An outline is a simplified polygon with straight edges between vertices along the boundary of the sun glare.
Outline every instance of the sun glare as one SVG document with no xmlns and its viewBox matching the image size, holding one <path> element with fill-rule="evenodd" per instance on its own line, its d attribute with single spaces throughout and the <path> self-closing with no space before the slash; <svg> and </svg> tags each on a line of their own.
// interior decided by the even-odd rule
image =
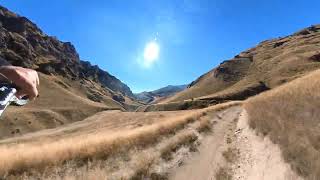
<svg viewBox="0 0 320 180">
<path fill-rule="evenodd" d="M 160 51 L 159 45 L 155 42 L 149 42 L 146 46 L 144 50 L 144 57 L 145 63 L 148 63 L 149 64 L 153 62 L 158 59 L 159 55 L 159 51 Z"/>
</svg>

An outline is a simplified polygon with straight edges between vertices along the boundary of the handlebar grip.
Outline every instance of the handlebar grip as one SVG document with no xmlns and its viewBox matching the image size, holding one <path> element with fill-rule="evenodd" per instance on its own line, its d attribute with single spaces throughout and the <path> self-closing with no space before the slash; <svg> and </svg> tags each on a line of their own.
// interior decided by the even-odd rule
<svg viewBox="0 0 320 180">
<path fill-rule="evenodd" d="M 0 117 L 6 108 L 11 102 L 14 97 L 15 99 L 15 95 L 17 91 L 17 90 L 13 85 L 5 83 L 1 83 L 3 84 L 0 84 Z"/>
</svg>

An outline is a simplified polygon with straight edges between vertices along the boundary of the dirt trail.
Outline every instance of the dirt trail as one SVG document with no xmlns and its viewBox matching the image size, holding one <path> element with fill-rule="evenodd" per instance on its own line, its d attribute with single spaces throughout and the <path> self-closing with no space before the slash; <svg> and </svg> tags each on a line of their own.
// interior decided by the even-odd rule
<svg viewBox="0 0 320 180">
<path fill-rule="evenodd" d="M 169 179 L 180 180 L 208 180 L 215 176 L 215 173 L 218 171 L 219 167 L 224 165 L 222 154 L 222 151 L 226 148 L 226 144 L 225 139 L 227 138 L 227 134 L 232 132 L 235 129 L 233 120 L 237 118 L 239 113 L 242 111 L 241 107 L 232 107 L 224 111 L 220 112 L 213 118 L 214 124 L 213 128 L 213 132 L 211 135 L 204 138 L 199 147 L 199 151 L 194 153 L 190 158 L 185 161 L 185 165 L 177 169 L 173 169 Z"/>
<path fill-rule="evenodd" d="M 282 158 L 280 149 L 267 138 L 258 137 L 253 130 L 249 128 L 248 123 L 247 115 L 245 111 L 242 107 L 238 106 L 236 107 L 232 107 L 217 114 L 212 120 L 215 124 L 213 128 L 213 132 L 209 135 L 203 138 L 197 152 L 192 153 L 188 158 L 186 158 L 182 166 L 170 170 L 169 179 L 178 180 L 203 180 L 226 179 L 249 180 L 276 180 L 291 179 L 289 180 L 301 179 L 291 170 L 289 165 L 284 162 Z M 222 168 L 225 172 L 221 174 Z M 216 176 L 218 172 L 221 176 Z"/>
<path fill-rule="evenodd" d="M 297 174 L 293 172 L 289 165 L 290 164 L 285 163 L 282 157 L 280 148 L 277 145 L 273 144 L 269 138 L 257 136 L 253 130 L 249 128 L 248 121 L 248 117 L 246 111 L 242 111 L 239 118 L 238 125 L 237 123 L 236 140 L 237 147 L 240 151 L 239 159 L 233 166 L 234 179 L 241 180 L 270 180 L 268 179 L 277 180 L 297 180 L 302 179 Z"/>
</svg>

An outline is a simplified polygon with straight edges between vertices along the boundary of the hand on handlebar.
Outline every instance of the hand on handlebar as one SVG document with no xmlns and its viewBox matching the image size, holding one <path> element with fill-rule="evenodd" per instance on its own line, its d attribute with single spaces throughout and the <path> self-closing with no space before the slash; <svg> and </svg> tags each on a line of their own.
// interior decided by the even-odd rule
<svg viewBox="0 0 320 180">
<path fill-rule="evenodd" d="M 38 92 L 39 80 L 38 74 L 35 70 L 14 66 L 4 66 L 0 67 L 0 73 L 4 75 L 11 82 L 18 87 L 18 91 L 16 95 L 18 98 L 22 98 L 24 96 L 28 96 L 29 100 L 33 100 L 38 96 Z"/>
</svg>

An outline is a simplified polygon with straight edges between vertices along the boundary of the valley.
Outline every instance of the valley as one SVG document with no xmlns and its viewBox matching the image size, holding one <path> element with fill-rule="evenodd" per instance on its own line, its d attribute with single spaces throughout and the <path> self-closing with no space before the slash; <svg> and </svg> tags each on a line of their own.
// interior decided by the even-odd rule
<svg viewBox="0 0 320 180">
<path fill-rule="evenodd" d="M 82 60 L 75 48 L 70 42 L 62 42 L 55 37 L 47 35 L 35 24 L 25 17 L 19 15 L 1 6 L 0 11 L 0 56 L 6 59 L 13 65 L 37 70 L 40 78 L 39 98 L 22 107 L 10 106 L 0 120 L 0 179 L 44 179 L 85 180 L 89 179 L 128 180 L 211 180 L 215 180 L 297 179 L 316 180 L 320 175 L 320 128 L 319 124 L 320 56 L 320 25 L 313 25 L 287 36 L 264 41 L 253 47 L 237 54 L 233 58 L 221 62 L 218 66 L 186 85 L 171 85 L 155 90 L 134 94 L 129 87 L 115 76 L 88 61 Z"/>
</svg>

